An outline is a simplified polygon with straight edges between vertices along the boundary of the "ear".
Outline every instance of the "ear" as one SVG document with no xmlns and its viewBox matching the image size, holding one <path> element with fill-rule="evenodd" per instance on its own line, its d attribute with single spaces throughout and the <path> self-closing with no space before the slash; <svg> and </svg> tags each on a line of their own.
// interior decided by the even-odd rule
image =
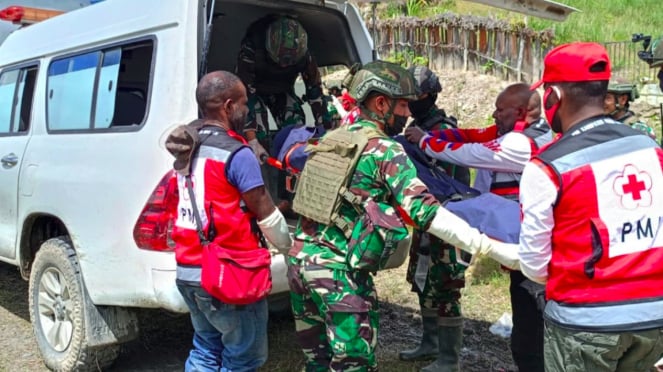
<svg viewBox="0 0 663 372">
<path fill-rule="evenodd" d="M 227 99 L 223 104 L 223 109 L 226 113 L 228 116 L 232 111 L 234 103 L 231 99 Z"/>
<path fill-rule="evenodd" d="M 562 100 L 564 96 L 564 91 L 560 88 L 557 86 L 552 86 L 552 90 L 553 90 L 552 94 L 554 102 L 555 103 L 556 103 Z"/>
<path fill-rule="evenodd" d="M 378 95 L 375 100 L 376 109 L 377 109 L 381 112 L 386 111 L 388 108 L 388 101 L 386 97 L 382 95 Z"/>
<path fill-rule="evenodd" d="M 620 105 L 621 106 L 625 106 L 628 100 L 628 96 L 626 94 L 622 94 L 621 96 L 620 94 L 618 101 Z"/>
<path fill-rule="evenodd" d="M 527 113 L 528 113 L 527 107 L 519 107 L 517 113 L 519 119 L 524 119 L 527 117 Z"/>
</svg>

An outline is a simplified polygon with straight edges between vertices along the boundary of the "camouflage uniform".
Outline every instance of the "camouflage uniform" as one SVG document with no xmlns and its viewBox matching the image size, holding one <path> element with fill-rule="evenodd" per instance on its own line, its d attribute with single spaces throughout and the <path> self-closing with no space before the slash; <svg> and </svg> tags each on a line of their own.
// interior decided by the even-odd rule
<svg viewBox="0 0 663 372">
<path fill-rule="evenodd" d="M 638 53 L 638 57 L 649 64 L 650 68 L 660 68 L 657 78 L 659 79 L 659 87 L 663 93 L 663 36 L 660 36 L 652 41 L 650 45 L 645 50 Z"/>
<path fill-rule="evenodd" d="M 461 317 L 460 290 L 465 286 L 464 275 L 466 265 L 457 262 L 455 248 L 427 233 L 418 233 L 411 250 L 407 273 L 407 281 L 412 284 L 412 291 L 417 293 L 422 312 L 429 314 L 435 313 L 438 317 Z M 418 259 L 418 253 L 431 256 L 428 271 L 423 289 L 418 288 L 414 280 Z M 442 120 L 442 118 L 447 118 L 443 110 L 434 107 L 428 116 L 435 121 L 436 128 L 428 128 L 442 130 L 456 127 Z M 447 173 L 457 179 L 463 180 L 469 173 L 466 168 L 460 167 L 445 163 L 440 163 Z M 432 126 L 415 119 L 412 125 L 423 127 Z"/>
<path fill-rule="evenodd" d="M 400 144 L 386 135 L 378 125 L 381 120 L 387 130 L 403 117 L 393 112 L 398 99 L 410 100 L 416 97 L 415 82 L 407 71 L 395 65 L 378 61 L 365 66 L 352 80 L 351 91 L 361 104 L 371 92 L 378 92 L 392 99 L 390 112 L 379 119 L 376 113 L 364 108 L 358 121 L 338 130 L 368 130 L 379 135 L 371 137 L 358 159 L 348 185 L 348 191 L 364 200 L 360 205 L 342 201 L 339 216 L 345 221 L 354 225 L 351 235 L 347 236 L 337 223 L 326 225 L 301 217 L 295 233 L 295 241 L 289 253 L 288 279 L 291 290 L 291 299 L 298 339 L 306 357 L 306 371 L 374 371 L 378 368 L 375 355 L 378 333 L 378 302 L 370 271 L 364 266 L 364 255 L 374 253 L 355 249 L 357 242 L 376 239 L 377 229 L 367 237 L 360 222 L 377 206 L 382 220 L 388 225 L 403 226 L 401 216 L 407 215 L 409 221 L 422 230 L 429 225 L 440 208 L 439 202 L 427 192 L 426 186 L 417 178 L 415 168 Z M 405 214 L 396 212 L 396 204 Z M 393 117 L 392 124 L 386 124 Z"/>
<path fill-rule="evenodd" d="M 263 141 L 269 131 L 268 112 L 271 112 L 278 128 L 306 122 L 303 108 L 303 101 L 295 95 L 294 84 L 297 77 L 301 74 L 306 88 L 306 99 L 311 107 L 316 124 L 330 125 L 330 119 L 322 93 L 322 83 L 317 63 L 307 48 L 307 34 L 301 25 L 291 18 L 268 15 L 253 23 L 249 28 L 242 42 L 237 62 L 236 73 L 247 87 L 249 112 L 245 131 L 255 130 L 258 138 Z"/>
<path fill-rule="evenodd" d="M 415 349 L 404 350 L 399 353 L 399 359 L 408 361 L 436 359 L 433 363 L 425 367 L 420 371 L 433 371 L 442 370 L 451 372 L 459 370 L 459 354 L 462 343 L 462 318 L 460 301 L 462 289 L 465 283 L 464 276 L 466 265 L 457 257 L 458 251 L 451 245 L 425 232 L 418 232 L 411 250 L 406 280 L 412 284 L 412 290 L 418 294 L 422 323 L 422 332 L 419 344 Z M 438 108 L 435 103 L 443 88 L 436 74 L 425 66 L 415 66 L 410 68 L 420 88 L 420 95 L 418 100 L 409 103 L 411 114 L 414 119 L 413 125 L 426 131 L 450 129 L 457 127 L 455 118 L 447 116 L 444 110 Z M 468 185 L 470 180 L 469 169 L 434 160 L 429 166 L 439 168 L 457 180 Z"/>
<path fill-rule="evenodd" d="M 656 139 L 656 135 L 654 129 L 648 125 L 637 116 L 634 112 L 629 110 L 625 115 L 617 120 L 622 123 L 626 124 L 637 130 L 641 131 L 646 134 L 653 139 Z"/>
<path fill-rule="evenodd" d="M 435 315 L 440 318 L 456 318 L 461 316 L 460 291 L 465 285 L 464 274 L 467 266 L 458 262 L 454 247 L 427 233 L 418 233 L 414 241 L 407 270 L 407 281 L 412 284 L 412 291 L 417 293 L 420 307 L 425 314 Z M 430 259 L 428 271 L 423 289 L 419 289 L 415 281 L 415 277 L 419 255 L 428 255 Z"/>
<path fill-rule="evenodd" d="M 377 341 L 378 323 L 377 297 L 370 273 L 365 270 L 352 269 L 351 262 L 357 262 L 362 257 L 348 257 L 349 243 L 342 230 L 335 226 L 326 226 L 301 218 L 295 234 L 295 242 L 290 252 L 288 277 L 291 290 L 291 297 L 298 338 L 307 359 L 306 371 L 370 371 L 378 369 L 374 353 Z M 382 205 L 389 205 L 392 201 L 401 206 L 416 225 L 423 229 L 433 218 L 440 204 L 426 191 L 426 187 L 416 176 L 416 171 L 400 144 L 386 137 L 371 139 L 360 158 L 350 184 L 350 191 L 364 199 L 371 198 Z M 341 214 L 346 220 L 357 221 L 366 212 L 343 205 Z M 350 125 L 350 130 L 355 130 L 363 126 L 377 128 L 375 123 L 365 120 L 360 120 Z"/>
</svg>

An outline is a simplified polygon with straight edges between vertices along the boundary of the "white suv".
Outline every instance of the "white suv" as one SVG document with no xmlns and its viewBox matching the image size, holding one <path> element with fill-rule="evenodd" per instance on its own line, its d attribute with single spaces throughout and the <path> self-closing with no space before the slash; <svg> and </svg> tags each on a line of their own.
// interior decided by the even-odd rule
<svg viewBox="0 0 663 372">
<path fill-rule="evenodd" d="M 210 40 L 206 70 L 233 70 L 241 39 L 249 23 L 272 12 L 296 16 L 309 33 L 309 47 L 321 66 L 367 62 L 372 58 L 372 43 L 356 9 L 342 0 L 267 1 L 263 0 L 209 0 L 198 0 L 112 0 L 89 6 L 12 32 L 0 47 L 0 260 L 18 266 L 23 277 L 30 280 L 30 314 L 39 347 L 47 367 L 59 370 L 95 370 L 112 362 L 118 356 L 119 344 L 137 336 L 137 321 L 131 307 L 151 307 L 183 312 L 187 309 L 175 287 L 175 261 L 168 233 L 176 200 L 170 191 L 176 189 L 171 171 L 172 159 L 164 147 L 164 139 L 173 127 L 198 117 L 194 94 L 205 49 L 203 40 Z M 287 293 L 284 257 L 275 255 L 273 262 L 273 293 Z M 212 28 L 206 27 L 210 13 Z"/>
</svg>

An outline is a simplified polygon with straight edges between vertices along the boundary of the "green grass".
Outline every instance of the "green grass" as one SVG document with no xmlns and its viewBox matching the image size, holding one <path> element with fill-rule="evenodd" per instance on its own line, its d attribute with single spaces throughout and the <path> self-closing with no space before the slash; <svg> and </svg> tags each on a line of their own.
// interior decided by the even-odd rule
<svg viewBox="0 0 663 372">
<path fill-rule="evenodd" d="M 402 15 L 406 15 L 425 18 L 448 11 L 460 14 L 468 14 L 484 16 L 491 16 L 502 19 L 509 19 L 512 23 L 525 24 L 537 30 L 553 29 L 555 33 L 555 43 L 559 44 L 577 40 L 602 42 L 630 40 L 633 33 L 642 33 L 656 36 L 663 35 L 663 6 L 660 0 L 555 0 L 580 10 L 571 14 L 565 22 L 555 22 L 533 17 L 527 17 L 521 14 L 507 11 L 492 7 L 460 0 L 407 0 L 404 5 L 399 6 L 392 4 L 382 8 L 381 17 L 390 18 Z"/>
<path fill-rule="evenodd" d="M 555 42 L 559 44 L 576 40 L 601 42 L 630 40 L 632 33 L 640 33 L 656 35 L 663 35 L 663 29 L 660 24 L 663 20 L 663 6 L 660 0 L 556 0 L 560 2 L 573 7 L 581 11 L 572 13 L 565 22 L 555 22 L 533 17 L 526 17 L 522 15 L 478 4 L 457 0 L 452 10 L 461 14 L 492 15 L 497 17 L 510 19 L 514 22 L 526 22 L 528 26 L 538 30 L 553 29 L 555 33 Z"/>
</svg>

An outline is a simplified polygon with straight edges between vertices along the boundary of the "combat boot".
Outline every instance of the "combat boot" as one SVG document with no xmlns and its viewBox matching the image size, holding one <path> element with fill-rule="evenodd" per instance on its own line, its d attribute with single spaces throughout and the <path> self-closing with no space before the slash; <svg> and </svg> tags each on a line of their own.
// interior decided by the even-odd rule
<svg viewBox="0 0 663 372">
<path fill-rule="evenodd" d="M 457 323 L 459 324 L 441 325 L 438 330 L 439 338 L 439 350 L 438 357 L 435 362 L 421 369 L 420 372 L 460 372 L 459 360 L 459 356 L 462 344 L 462 317 L 456 318 L 447 318 L 447 320 L 455 320 L 449 323 Z"/>
<path fill-rule="evenodd" d="M 422 337 L 419 346 L 414 349 L 399 352 L 399 359 L 406 361 L 433 360 L 438 354 L 438 340 L 439 342 L 438 333 L 438 319 L 437 314 L 433 316 L 422 316 L 422 329 L 423 327 Z"/>
</svg>

